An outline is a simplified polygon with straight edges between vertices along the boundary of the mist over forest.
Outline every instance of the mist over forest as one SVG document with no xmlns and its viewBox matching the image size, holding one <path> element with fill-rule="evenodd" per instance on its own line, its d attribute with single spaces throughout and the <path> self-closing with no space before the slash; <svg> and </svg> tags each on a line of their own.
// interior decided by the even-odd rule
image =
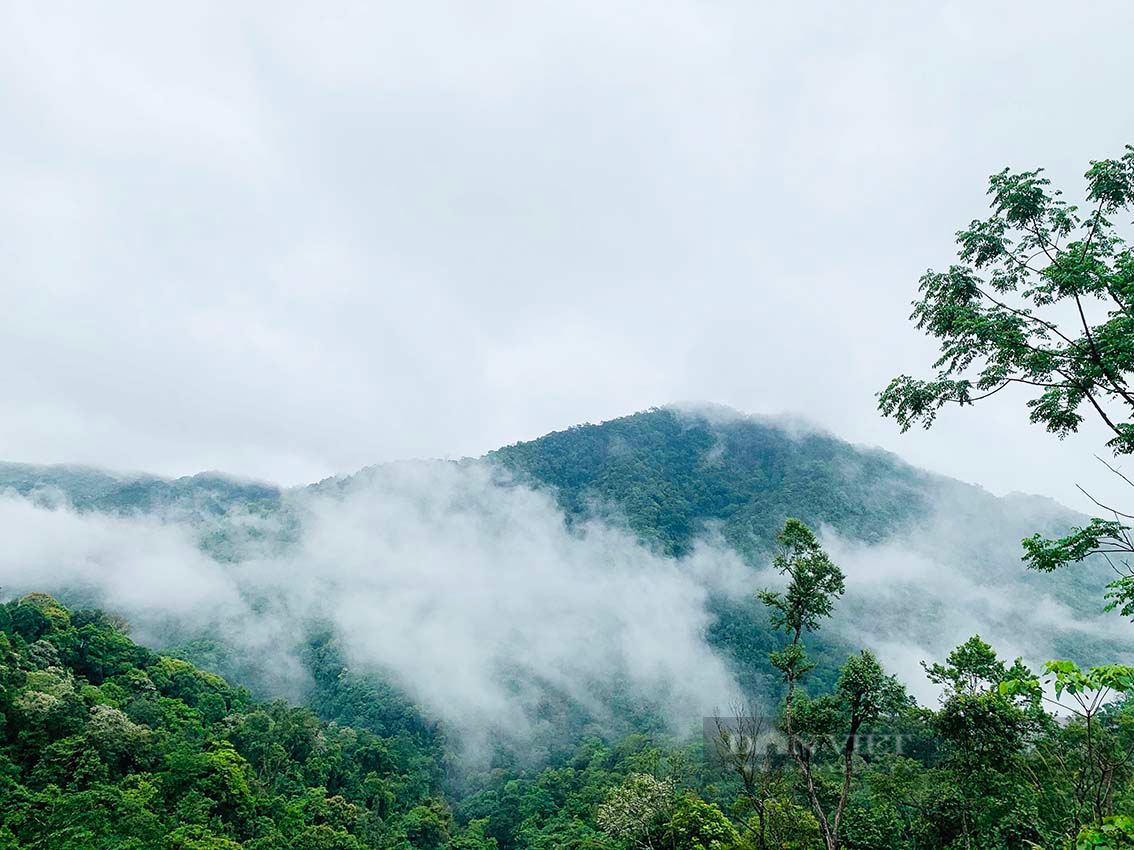
<svg viewBox="0 0 1134 850">
<path fill-rule="evenodd" d="M 1042 498 L 1005 498 L 919 471 L 882 452 L 851 446 L 828 434 L 715 409 L 667 408 L 558 433 L 472 461 L 395 463 L 294 490 L 243 483 L 215 474 L 176 481 L 92 471 L 0 466 L 0 519 L 12 532 L 0 561 L 0 582 L 11 597 L 36 590 L 121 613 L 150 644 L 165 648 L 208 637 L 263 673 L 257 689 L 266 697 L 298 697 L 311 682 L 300 660 L 307 630 L 328 624 L 353 668 L 385 677 L 450 725 L 471 733 L 529 734 L 548 689 L 602 718 L 617 695 L 654 705 L 676 732 L 738 699 L 741 679 L 764 704 L 774 705 L 779 687 L 765 660 L 727 634 L 735 622 L 761 621 L 755 590 L 779 582 L 769 567 L 776 531 L 789 516 L 805 516 L 848 575 L 848 594 L 830 628 L 837 645 L 870 647 L 924 700 L 936 694 L 919 666 L 978 632 L 1008 655 L 1036 663 L 1057 655 L 1095 662 L 1131 648 L 1134 632 L 1106 618 L 1097 603 L 1107 579 L 1104 567 L 1051 580 L 1021 570 L 1018 540 L 1031 530 L 1065 531 L 1083 518 Z M 672 489 L 659 498 L 660 480 Z"/>
<path fill-rule="evenodd" d="M 0 723 L 0 850 L 1134 850 L 1134 111 L 1129 110 L 1130 3 L 795 4 L 674 2 L 265 4 L 0 6 Z"/>
<path fill-rule="evenodd" d="M 632 740 L 633 758 L 671 758 L 698 740 L 707 718 L 738 707 L 774 715 L 785 689 L 772 660 L 779 641 L 773 619 L 755 591 L 786 587 L 774 565 L 778 529 L 802 516 L 846 576 L 846 593 L 813 645 L 812 688 L 835 688 L 841 660 L 858 647 L 868 648 L 920 704 L 932 707 L 945 693 L 927 668 L 977 633 L 1007 657 L 1038 667 L 1050 656 L 1092 665 L 1132 651 L 1134 628 L 1100 609 L 1109 571 L 1102 562 L 1047 576 L 1022 568 L 1019 540 L 1030 532 L 1063 535 L 1086 518 L 1043 497 L 1003 496 L 915 468 L 889 452 L 853 445 L 801 421 L 748 416 L 722 407 L 681 404 L 572 428 L 462 461 L 411 461 L 376 466 L 291 489 L 210 473 L 177 480 L 68 466 L 0 465 L 0 523 L 7 531 L 0 578 L 13 628 L 27 608 L 69 618 L 114 616 L 103 629 L 125 629 L 138 643 L 247 688 L 223 713 L 249 699 L 306 704 L 325 720 L 358 726 L 391 745 L 429 756 L 406 773 L 458 802 L 449 835 L 489 828 L 497 845 L 513 841 L 492 818 L 476 820 L 506 766 L 536 780 L 582 747 Z M 143 711 L 127 698 L 121 723 L 136 724 Z"/>
</svg>

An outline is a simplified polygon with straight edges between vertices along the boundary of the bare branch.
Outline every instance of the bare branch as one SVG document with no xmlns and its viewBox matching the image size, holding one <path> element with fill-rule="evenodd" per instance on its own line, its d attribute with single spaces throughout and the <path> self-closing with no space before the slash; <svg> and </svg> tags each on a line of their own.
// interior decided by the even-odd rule
<svg viewBox="0 0 1134 850">
<path fill-rule="evenodd" d="M 1102 463 L 1113 473 L 1119 477 L 1129 485 L 1134 487 L 1134 482 L 1114 466 L 1103 458 L 1095 454 L 1096 459 Z"/>
<path fill-rule="evenodd" d="M 1081 486 L 1076 484 L 1076 488 L 1081 492 L 1098 507 L 1116 516 L 1116 520 L 1120 517 L 1130 519 L 1134 519 L 1134 515 L 1126 514 L 1119 511 L 1101 502 L 1095 498 Z"/>
</svg>

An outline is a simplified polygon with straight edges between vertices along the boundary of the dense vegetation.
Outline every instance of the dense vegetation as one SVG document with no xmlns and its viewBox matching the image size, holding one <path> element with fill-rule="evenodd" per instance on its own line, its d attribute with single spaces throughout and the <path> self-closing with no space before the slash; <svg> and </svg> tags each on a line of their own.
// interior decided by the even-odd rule
<svg viewBox="0 0 1134 850">
<path fill-rule="evenodd" d="M 764 567 L 774 554 L 774 538 L 788 518 L 798 518 L 810 527 L 834 530 L 848 539 L 870 543 L 901 539 L 911 552 L 923 552 L 966 577 L 987 587 L 1028 586 L 1037 594 L 1055 594 L 1062 604 L 1087 617 L 1099 613 L 1099 598 L 1113 573 L 1105 562 L 1052 576 L 1029 575 L 1020 569 L 1020 538 L 1037 532 L 1059 536 L 1085 518 L 1050 501 L 1021 495 L 997 498 L 978 487 L 926 473 L 885 452 L 863 448 L 809 428 L 742 416 L 723 409 L 691 410 L 660 408 L 597 424 L 582 425 L 489 453 L 488 459 L 505 467 L 517 480 L 551 489 L 567 516 L 578 521 L 596 516 L 629 527 L 644 541 L 681 558 L 702 535 L 716 531 L 755 566 Z M 750 693 L 771 694 L 781 689 L 780 676 L 767 661 L 776 642 L 765 613 L 755 599 L 714 598 L 710 603 L 715 617 L 708 634 L 711 644 L 730 659 L 741 682 Z M 1059 653 L 1078 660 L 1104 661 L 1125 644 L 1119 636 L 1096 635 L 1085 629 L 1051 635 Z M 830 633 L 814 636 L 817 682 L 833 686 L 839 659 L 853 648 Z M 862 605 L 852 613 L 881 624 L 893 613 Z"/>
<path fill-rule="evenodd" d="M 258 705 L 248 692 L 180 660 L 156 654 L 130 641 L 123 621 L 94 610 L 67 611 L 49 596 L 33 595 L 0 607 L 0 711 L 4 747 L 0 759 L 0 847 L 70 849 L 174 848 L 180 850 L 288 847 L 339 850 L 367 847 L 437 847 L 457 833 L 447 807 L 439 798 L 438 754 L 407 734 L 384 737 L 369 731 L 322 722 L 312 711 L 278 702 Z"/>
<path fill-rule="evenodd" d="M 810 430 L 798 432 L 789 425 L 739 416 L 731 411 L 685 412 L 667 407 L 594 425 L 583 425 L 497 450 L 487 456 L 525 480 L 552 487 L 568 517 L 580 518 L 613 507 L 630 528 L 668 554 L 683 555 L 710 524 L 718 524 L 726 539 L 743 551 L 766 550 L 786 518 L 794 516 L 815 527 L 824 523 L 851 537 L 870 542 L 881 540 L 929 512 L 940 481 L 885 452 L 858 448 L 829 435 Z"/>
<path fill-rule="evenodd" d="M 617 742 L 589 739 L 537 766 L 498 764 L 459 791 L 446 781 L 442 738 L 412 718 L 389 716 L 389 699 L 370 691 L 328 695 L 326 705 L 339 712 L 352 704 L 361 728 L 326 722 L 307 709 L 254 702 L 247 692 L 177 659 L 157 655 L 131 642 L 120 619 L 92 610 L 67 611 L 48 596 L 33 595 L 0 607 L 0 716 L 4 717 L 0 771 L 0 847 L 27 848 L 168 848 L 175 850 L 415 848 L 659 848 L 705 850 L 740 848 L 823 848 L 833 810 L 841 810 L 840 847 L 866 849 L 1055 846 L 1093 818 L 1134 807 L 1134 702 L 1109 703 L 1063 725 L 1041 709 L 1029 671 L 1003 662 L 977 637 L 928 670 L 944 689 L 942 704 L 933 711 L 915 706 L 867 653 L 850 656 L 834 688 L 810 695 L 803 683 L 809 665 L 802 644 L 789 639 L 774 659 L 798 684 L 790 716 L 809 747 L 805 771 L 793 768 L 787 749 L 772 755 L 744 745 L 745 716 L 727 740 L 710 727 L 704 740 L 683 744 L 637 733 Z M 790 638 L 820 627 L 827 604 L 809 592 L 797 550 L 787 595 L 770 597 Z M 1089 701 L 1103 686 L 1132 689 L 1131 671 L 1093 671 L 1079 692 Z M 400 731 L 383 737 L 364 727 L 392 725 Z M 833 604 L 839 588 L 826 582 L 825 598 Z M 844 743 L 854 740 L 859 747 L 845 760 Z M 1127 829 L 1118 818 L 1108 828 Z"/>
<path fill-rule="evenodd" d="M 916 423 L 931 428 L 940 410 L 948 405 L 969 406 L 1012 388 L 1027 393 L 1028 420 L 1060 438 L 1077 432 L 1088 416 L 1108 429 L 1107 448 L 1118 458 L 1134 454 L 1134 252 L 1129 245 L 1129 217 L 1134 208 L 1134 145 L 1120 157 L 1091 162 L 1086 174 L 1085 210 L 1065 200 L 1040 169 L 1015 173 L 1007 168 L 989 179 L 992 214 L 957 232 L 958 261 L 943 272 L 931 270 L 924 275 L 911 319 L 941 346 L 932 378 L 896 377 L 879 395 L 881 412 L 896 419 L 905 431 Z M 1035 533 L 1023 540 L 1024 558 L 1030 568 L 1045 574 L 1101 556 L 1116 575 L 1106 589 L 1107 608 L 1134 617 L 1134 540 L 1130 507 L 1105 503 L 1087 494 L 1103 514 L 1059 537 Z M 1048 685 L 1074 701 L 1073 714 L 1084 720 L 1090 744 L 1094 714 L 1106 710 L 1107 695 L 1131 692 L 1134 680 L 1129 667 L 1109 666 L 1083 673 L 1067 660 L 1047 663 Z M 1089 767 L 1071 771 L 1090 807 L 1077 847 L 1124 847 L 1134 844 L 1134 806 L 1127 800 L 1116 810 L 1104 769 L 1093 784 Z M 1000 692 L 1045 698 L 1036 682 L 1012 681 L 1000 685 Z M 1121 469 L 1100 458 L 1123 484 L 1134 483 Z M 1132 754 L 1128 748 L 1121 757 L 1124 767 Z"/>
</svg>

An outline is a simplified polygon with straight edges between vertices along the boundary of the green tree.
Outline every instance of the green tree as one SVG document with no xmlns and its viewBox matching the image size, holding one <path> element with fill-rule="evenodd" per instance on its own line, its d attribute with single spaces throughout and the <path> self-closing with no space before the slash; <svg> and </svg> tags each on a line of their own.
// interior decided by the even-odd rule
<svg viewBox="0 0 1134 850">
<path fill-rule="evenodd" d="M 463 829 L 459 835 L 451 839 L 447 845 L 447 850 L 497 850 L 498 846 L 497 840 L 486 835 L 487 819 L 474 819 Z"/>
<path fill-rule="evenodd" d="M 1123 815 L 1106 818 L 1099 826 L 1085 828 L 1079 835 L 1076 842 L 1076 850 L 1134 850 L 1134 816 Z"/>
<path fill-rule="evenodd" d="M 841 846 L 842 828 L 856 773 L 859 739 L 865 728 L 883 718 L 892 718 L 902 713 L 910 704 L 904 689 L 895 677 L 886 673 L 872 652 L 864 650 L 848 658 L 840 673 L 834 693 L 800 700 L 794 710 L 793 729 L 789 737 L 789 747 L 803 775 L 811 805 L 818 821 L 827 850 L 837 850 Z M 833 805 L 823 803 L 820 784 L 821 760 L 831 754 L 837 758 L 839 779 Z"/>
<path fill-rule="evenodd" d="M 648 774 L 632 773 L 618 786 L 609 791 L 597 810 L 595 820 L 603 832 L 621 841 L 625 846 L 650 850 L 731 850 L 739 845 L 740 839 L 736 829 L 717 805 L 706 802 L 691 791 L 678 793 L 673 780 L 660 780 Z"/>
<path fill-rule="evenodd" d="M 1134 146 L 1119 158 L 1092 162 L 1086 173 L 1086 211 L 1067 203 L 1040 170 L 1015 173 L 1007 169 L 989 178 L 993 215 L 958 232 L 959 262 L 945 271 L 928 271 L 923 277 L 912 317 L 918 328 L 940 341 L 941 354 L 929 379 L 899 375 L 880 394 L 880 411 L 898 420 L 903 432 L 915 424 L 931 427 L 940 409 L 950 404 L 971 405 L 1011 387 L 1027 389 L 1030 419 L 1061 438 L 1078 430 L 1085 416 L 1093 416 L 1111 432 L 1107 445 L 1118 455 L 1134 455 L 1134 256 L 1119 226 L 1134 207 Z M 1033 569 L 1051 570 L 1097 553 L 1122 559 L 1121 575 L 1110 587 L 1109 606 L 1134 617 L 1134 569 L 1124 557 L 1134 552 L 1134 540 L 1126 523 L 1132 514 L 1100 504 L 1107 514 L 1055 541 L 1036 536 L 1025 541 L 1025 559 Z"/>
<path fill-rule="evenodd" d="M 1077 832 L 1082 825 L 1100 831 L 1105 819 L 1115 815 L 1114 799 L 1116 786 L 1121 780 L 1130 778 L 1132 745 L 1116 734 L 1111 699 L 1134 694 L 1134 667 L 1119 665 L 1098 666 L 1083 670 L 1072 661 L 1047 661 L 1044 679 L 1021 675 L 1002 682 L 998 689 L 1005 695 L 1025 695 L 1034 700 L 1047 700 L 1075 717 L 1071 730 L 1082 729 L 1082 736 L 1064 734 L 1060 739 L 1066 749 L 1059 757 L 1064 774 L 1070 779 L 1072 800 L 1071 815 L 1072 832 Z M 1056 694 L 1053 700 L 1045 695 L 1045 687 Z"/>
<path fill-rule="evenodd" d="M 1034 697 L 1024 693 L 1010 694 L 1001 689 L 1004 682 L 1030 678 L 1031 672 L 1018 660 L 1009 668 L 989 645 L 976 635 L 952 651 L 943 663 L 924 665 L 929 680 L 943 687 L 940 709 L 934 714 L 931 722 L 941 744 L 942 790 L 956 800 L 955 813 L 942 818 L 947 822 L 955 820 L 965 847 L 1010 847 L 1041 838 L 1033 822 L 1025 835 L 1018 834 L 1022 824 L 1034 821 L 1035 793 L 1027 781 L 1025 751 L 1032 745 L 1047 720 Z"/>
<path fill-rule="evenodd" d="M 773 559 L 773 568 L 788 579 L 787 588 L 782 592 L 763 590 L 757 596 L 768 608 L 773 627 L 786 633 L 790 643 L 770 654 L 771 663 L 782 674 L 787 686 L 785 715 L 786 731 L 791 735 L 792 707 L 798 682 L 815 666 L 807 656 L 802 640 L 802 633 L 817 630 L 821 620 L 831 615 L 835 601 L 845 592 L 844 575 L 828 556 L 811 530 L 799 520 L 788 519 L 778 537 L 779 549 Z"/>
<path fill-rule="evenodd" d="M 789 580 L 784 592 L 760 591 L 759 598 L 770 609 L 772 625 L 786 634 L 789 643 L 769 655 L 774 666 L 781 671 L 787 686 L 783 712 L 783 730 L 786 735 L 789 753 L 803 774 L 808 798 L 828 850 L 839 850 L 842 822 L 854 780 L 856 743 L 863 725 L 900 711 L 908 702 L 903 689 L 894 677 L 885 673 L 873 654 L 865 650 L 847 659 L 833 693 L 813 700 L 796 693 L 802 678 L 814 667 L 802 642 L 803 633 L 818 629 L 822 620 L 831 615 L 835 602 L 844 592 L 844 576 L 805 524 L 789 519 L 779 537 L 780 548 L 772 565 Z M 821 798 L 815 758 L 823 749 L 815 743 L 829 740 L 834 735 L 841 760 L 841 786 L 831 814 Z"/>
<path fill-rule="evenodd" d="M 309 827 L 305 829 L 292 840 L 290 847 L 296 850 L 365 850 L 364 845 L 353 836 L 343 830 L 336 830 L 326 824 Z"/>
<path fill-rule="evenodd" d="M 1119 454 L 1134 453 L 1134 354 L 1134 257 L 1113 223 L 1134 206 L 1134 146 L 1122 158 L 1093 162 L 1086 173 L 1088 213 L 1066 203 L 1039 170 L 1014 173 L 1007 169 L 990 177 L 993 216 L 975 221 L 957 234 L 960 262 L 944 272 L 928 271 L 921 281 L 921 294 L 912 317 L 920 328 L 941 342 L 936 377 L 926 380 L 900 375 L 880 394 L 881 410 L 907 428 L 916 423 L 931 426 L 938 411 L 947 404 L 970 405 L 1015 384 L 1032 390 L 1029 418 L 1060 437 L 1078 430 L 1086 407 L 1113 433 L 1109 445 Z"/>
<path fill-rule="evenodd" d="M 603 831 L 633 847 L 645 848 L 651 850 L 661 846 L 664 827 L 674 809 L 674 784 L 669 780 L 659 780 L 649 774 L 631 773 L 621 785 L 611 790 L 597 810 L 596 822 Z"/>
<path fill-rule="evenodd" d="M 748 834 L 741 840 L 741 847 L 762 850 L 815 850 L 823 845 L 819 823 L 812 812 L 788 797 L 779 797 L 766 802 L 762 821 L 749 826 Z"/>
<path fill-rule="evenodd" d="M 731 850 L 739 844 L 739 836 L 728 819 L 715 804 L 707 803 L 691 792 L 687 792 L 678 798 L 669 820 L 663 827 L 662 836 L 664 844 L 673 850 Z"/>
<path fill-rule="evenodd" d="M 199 826 L 181 826 L 167 835 L 163 844 L 163 850 L 240 850 L 240 844 L 227 837 L 218 835 L 207 828 Z"/>
<path fill-rule="evenodd" d="M 446 805 L 441 800 L 431 800 L 408 811 L 403 819 L 402 829 L 407 839 L 413 847 L 419 850 L 437 850 L 447 842 L 453 827 L 451 816 Z"/>
</svg>

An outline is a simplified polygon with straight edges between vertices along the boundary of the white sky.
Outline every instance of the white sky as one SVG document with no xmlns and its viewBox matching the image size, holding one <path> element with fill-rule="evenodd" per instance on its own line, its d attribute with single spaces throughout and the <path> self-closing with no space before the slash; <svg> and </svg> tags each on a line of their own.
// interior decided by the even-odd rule
<svg viewBox="0 0 1134 850">
<path fill-rule="evenodd" d="M 802 414 L 853 441 L 883 445 L 920 464 L 991 488 L 1047 493 L 1075 505 L 1074 481 L 1107 491 L 1090 458 L 1102 435 L 1060 444 L 1025 422 L 1021 396 L 945 417 L 933 432 L 904 436 L 876 414 L 874 395 L 894 373 L 925 371 L 935 349 L 906 322 L 919 274 L 953 259 L 952 233 L 985 210 L 985 177 L 1003 166 L 1046 166 L 1074 198 L 1089 160 L 1118 155 L 1134 135 L 1129 83 L 1134 7 L 1127 3 L 757 3 L 580 1 L 571 3 L 147 4 L 4 4 L 0 9 L 0 392 L 0 459 L 75 462 L 180 475 L 208 468 L 295 484 L 392 458 L 473 454 L 585 420 L 596 421 L 672 400 L 710 400 L 753 412 Z"/>
</svg>

